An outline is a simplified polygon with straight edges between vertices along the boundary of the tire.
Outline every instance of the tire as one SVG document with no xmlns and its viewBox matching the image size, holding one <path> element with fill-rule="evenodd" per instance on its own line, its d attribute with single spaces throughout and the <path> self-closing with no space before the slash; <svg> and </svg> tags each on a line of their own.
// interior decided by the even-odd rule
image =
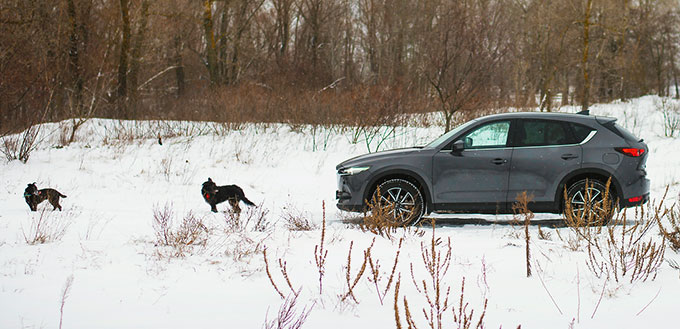
<svg viewBox="0 0 680 329">
<path fill-rule="evenodd" d="M 594 179 L 583 179 L 572 184 L 567 191 L 567 196 L 564 206 L 565 215 L 569 208 L 566 203 L 571 203 L 571 211 L 574 218 L 582 218 L 591 222 L 602 224 L 608 223 L 612 218 L 615 212 L 614 200 L 616 200 L 615 195 L 611 190 L 607 194 L 607 187 L 601 181 Z"/>
<path fill-rule="evenodd" d="M 379 202 L 378 207 L 382 209 L 389 208 L 390 221 L 397 226 L 404 226 L 417 224 L 425 213 L 424 199 L 422 194 L 418 188 L 412 183 L 404 179 L 390 179 L 378 185 L 371 199 Z"/>
</svg>

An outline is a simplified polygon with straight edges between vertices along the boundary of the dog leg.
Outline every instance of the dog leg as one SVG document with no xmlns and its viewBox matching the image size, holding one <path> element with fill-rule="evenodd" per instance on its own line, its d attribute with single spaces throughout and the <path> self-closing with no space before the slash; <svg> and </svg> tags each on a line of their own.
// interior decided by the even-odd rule
<svg viewBox="0 0 680 329">
<path fill-rule="evenodd" d="M 234 198 L 230 198 L 229 201 L 230 204 L 235 214 L 240 214 L 241 210 L 239 206 L 239 202 L 238 199 Z"/>
</svg>

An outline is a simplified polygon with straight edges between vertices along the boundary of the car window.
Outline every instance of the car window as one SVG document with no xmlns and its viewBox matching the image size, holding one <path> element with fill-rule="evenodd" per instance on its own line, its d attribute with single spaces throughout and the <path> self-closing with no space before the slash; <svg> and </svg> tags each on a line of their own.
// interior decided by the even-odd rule
<svg viewBox="0 0 680 329">
<path fill-rule="evenodd" d="M 484 125 L 468 133 L 461 138 L 465 143 L 465 149 L 486 148 L 494 148 L 507 146 L 508 135 L 510 126 L 510 121 L 500 121 Z"/>
<path fill-rule="evenodd" d="M 517 146 L 544 146 L 569 144 L 573 142 L 567 129 L 565 124 L 559 121 L 537 120 L 528 120 L 522 122 L 517 131 L 517 135 L 515 138 Z"/>
<path fill-rule="evenodd" d="M 593 128 L 582 125 L 581 124 L 571 123 L 571 127 L 574 133 L 575 141 L 575 143 L 581 143 L 585 140 L 592 130 L 594 130 Z"/>
<path fill-rule="evenodd" d="M 467 122 L 442 135 L 438 138 L 425 146 L 423 147 L 426 149 L 430 148 L 435 148 L 439 146 L 445 142 L 454 135 L 466 129 L 477 122 L 476 119 Z M 451 149 L 451 145 L 447 145 L 447 149 Z"/>
<path fill-rule="evenodd" d="M 632 142 L 636 142 L 641 141 L 641 139 L 637 137 L 626 129 L 614 122 L 611 122 L 606 124 L 603 126 L 626 140 Z"/>
</svg>

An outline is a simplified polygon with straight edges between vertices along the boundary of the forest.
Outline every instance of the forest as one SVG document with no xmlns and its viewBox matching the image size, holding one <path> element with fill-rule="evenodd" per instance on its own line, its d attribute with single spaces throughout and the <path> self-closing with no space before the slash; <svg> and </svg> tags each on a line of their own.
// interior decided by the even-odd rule
<svg viewBox="0 0 680 329">
<path fill-rule="evenodd" d="M 680 0 L 207 0 L 0 0 L 0 135 L 19 131 L 36 123 L 89 118 L 189 120 L 228 122 L 275 122 L 299 124 L 377 125 L 395 122 L 403 113 L 442 112 L 446 131 L 455 123 L 454 114 L 509 108 L 537 107 L 542 111 L 554 111 L 567 104 L 588 108 L 590 104 L 655 94 L 661 96 L 678 95 L 680 23 Z"/>
</svg>

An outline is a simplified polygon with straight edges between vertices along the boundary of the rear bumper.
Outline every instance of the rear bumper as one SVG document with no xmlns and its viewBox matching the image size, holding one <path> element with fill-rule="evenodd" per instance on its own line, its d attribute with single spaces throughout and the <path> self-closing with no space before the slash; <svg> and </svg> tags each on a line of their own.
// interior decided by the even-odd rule
<svg viewBox="0 0 680 329">
<path fill-rule="evenodd" d="M 646 178 L 641 178 L 636 182 L 626 187 L 624 192 L 623 197 L 620 201 L 621 207 L 625 208 L 638 206 L 644 204 L 648 202 L 650 197 L 650 180 Z"/>
<path fill-rule="evenodd" d="M 649 193 L 643 195 L 626 199 L 625 199 L 620 202 L 622 207 L 625 208 L 633 207 L 645 204 L 649 201 Z"/>
</svg>

